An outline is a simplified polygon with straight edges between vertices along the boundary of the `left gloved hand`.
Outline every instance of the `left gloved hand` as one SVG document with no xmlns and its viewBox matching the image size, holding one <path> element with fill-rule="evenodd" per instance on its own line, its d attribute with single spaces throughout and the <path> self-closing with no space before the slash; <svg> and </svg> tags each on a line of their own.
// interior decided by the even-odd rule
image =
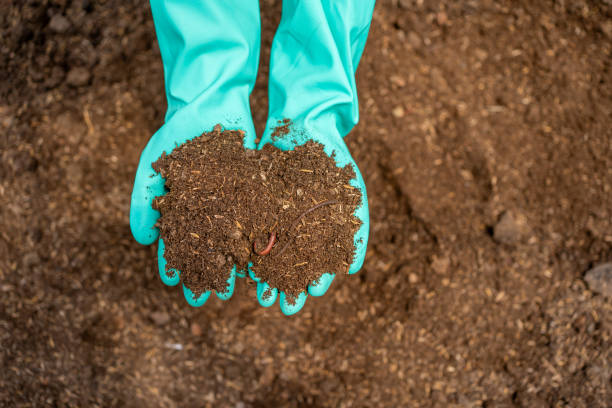
<svg viewBox="0 0 612 408">
<path fill-rule="evenodd" d="M 130 211 L 130 226 L 135 239 L 142 244 L 149 245 L 157 240 L 159 233 L 155 225 L 160 213 L 152 208 L 152 202 L 155 197 L 165 194 L 164 180 L 151 166 L 164 152 L 169 153 L 177 146 L 206 132 L 210 132 L 217 123 L 227 128 L 245 131 L 244 148 L 255 148 L 255 133 L 249 105 L 249 95 L 254 85 L 259 57 L 260 35 L 260 16 L 258 0 L 235 0 L 211 1 L 177 0 L 170 1 L 152 0 L 151 6 L 164 67 L 165 85 L 168 107 L 164 124 L 152 137 L 142 153 L 135 178 Z M 174 286 L 180 282 L 180 271 L 174 271 L 174 276 L 167 276 L 163 240 L 159 239 L 158 250 L 158 262 L 161 279 L 167 285 Z M 202 306 L 212 293 L 204 292 L 196 298 L 190 289 L 183 285 L 183 293 L 188 303 L 193 306 Z M 226 291 L 216 294 L 224 301 L 232 296 L 236 277 L 240 273 L 235 266 L 231 269 Z"/>
</svg>

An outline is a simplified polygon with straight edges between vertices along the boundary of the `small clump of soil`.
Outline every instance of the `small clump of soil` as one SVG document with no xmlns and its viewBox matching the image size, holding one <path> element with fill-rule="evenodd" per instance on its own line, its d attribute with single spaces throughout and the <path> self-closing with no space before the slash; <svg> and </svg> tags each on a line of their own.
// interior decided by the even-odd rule
<svg viewBox="0 0 612 408">
<path fill-rule="evenodd" d="M 286 135 L 289 133 L 291 126 L 291 120 L 287 118 L 278 121 L 276 126 L 271 135 L 272 139 L 274 140 Z"/>
<path fill-rule="evenodd" d="M 321 144 L 309 142 L 290 151 L 282 151 L 268 144 L 261 151 L 247 150 L 243 147 L 244 132 L 224 130 L 218 124 L 212 132 L 206 133 L 178 147 L 169 155 L 164 153 L 152 166 L 165 180 L 167 194 L 156 198 L 152 206 L 161 213 L 157 226 L 164 241 L 167 273 L 172 274 L 174 269 L 181 271 L 181 281 L 197 295 L 205 291 L 226 292 L 231 269 L 235 263 L 239 270 L 246 270 L 250 262 L 255 275 L 288 295 L 290 301 L 326 272 L 335 273 L 347 272 L 355 253 L 353 238 L 362 222 L 353 215 L 361 200 L 361 191 L 348 184 L 356 175 L 350 165 L 338 169 L 333 158 L 326 155 Z"/>
</svg>

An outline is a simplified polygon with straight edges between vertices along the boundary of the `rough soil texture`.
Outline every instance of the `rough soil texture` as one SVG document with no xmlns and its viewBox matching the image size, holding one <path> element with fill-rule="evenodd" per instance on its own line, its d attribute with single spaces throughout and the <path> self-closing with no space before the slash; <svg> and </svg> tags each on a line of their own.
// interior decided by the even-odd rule
<svg viewBox="0 0 612 408">
<path fill-rule="evenodd" d="M 610 69 L 612 36 L 611 7 L 608 1 L 379 0 L 358 77 L 362 121 L 346 139 L 368 186 L 371 221 L 370 245 L 363 270 L 319 298 L 310 297 L 301 313 L 288 319 L 276 308 L 258 308 L 253 285 L 240 279 L 237 296 L 226 302 L 211 298 L 202 309 L 188 307 L 179 290 L 160 284 L 154 247 L 141 247 L 131 237 L 128 222 L 129 200 L 140 151 L 164 119 L 163 72 L 146 1 L 100 1 L 12 2 L 1 12 L 0 159 L 0 400 L 4 406 L 39 406 L 264 407 L 268 406 L 603 407 L 612 399 L 611 364 L 612 301 L 590 290 L 583 277 L 592 266 L 612 260 L 612 92 Z M 267 114 L 266 87 L 270 43 L 280 16 L 280 1 L 262 1 L 263 26 L 260 76 L 251 102 L 260 132 Z"/>
<path fill-rule="evenodd" d="M 361 200 L 361 192 L 349 184 L 356 174 L 350 164 L 340 169 L 319 143 L 309 142 L 290 151 L 283 152 L 269 144 L 258 150 L 246 150 L 243 146 L 244 132 L 225 130 L 218 124 L 214 130 L 176 148 L 169 155 L 165 154 L 151 166 L 165 179 L 166 194 L 155 199 L 152 206 L 161 213 L 158 225 L 165 249 L 166 271 L 171 274 L 181 271 L 181 281 L 197 296 L 205 291 L 226 292 L 230 272 L 235 265 L 238 271 L 250 269 L 258 278 L 288 295 L 288 301 L 292 302 L 325 272 L 341 275 L 347 272 L 355 254 L 354 237 L 362 222 L 353 215 Z"/>
</svg>

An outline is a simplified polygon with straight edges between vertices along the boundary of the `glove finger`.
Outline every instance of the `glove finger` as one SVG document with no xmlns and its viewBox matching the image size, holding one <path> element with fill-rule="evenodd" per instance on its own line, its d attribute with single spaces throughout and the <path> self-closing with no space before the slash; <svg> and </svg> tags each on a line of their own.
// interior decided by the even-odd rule
<svg viewBox="0 0 612 408">
<path fill-rule="evenodd" d="M 249 263 L 248 273 L 250 278 L 254 281 L 258 283 L 261 281 L 260 278 L 256 276 L 254 272 L 253 272 L 251 268 L 252 264 L 253 263 Z"/>
<path fill-rule="evenodd" d="M 283 314 L 289 316 L 294 314 L 300 311 L 303 307 L 305 303 L 308 296 L 306 292 L 302 292 L 295 300 L 295 304 L 288 304 L 288 296 L 284 292 L 280 292 L 280 308 Z"/>
<path fill-rule="evenodd" d="M 194 307 L 199 307 L 203 305 L 207 301 L 211 294 L 211 291 L 204 292 L 197 297 L 195 297 L 192 291 L 183 284 L 183 290 L 184 296 L 188 304 Z"/>
<path fill-rule="evenodd" d="M 168 286 L 173 286 L 177 285 L 180 281 L 180 272 L 175 269 L 166 270 L 166 266 L 167 262 L 164 256 L 165 246 L 163 240 L 160 238 L 158 242 L 158 254 L 157 252 L 158 260 L 158 267 L 160 276 L 163 283 Z"/>
<path fill-rule="evenodd" d="M 252 262 L 249 262 L 246 269 L 244 270 L 237 270 L 236 272 L 236 276 L 240 278 L 244 278 L 250 270 L 250 269 L 252 266 Z"/>
<path fill-rule="evenodd" d="M 252 263 L 249 263 L 249 276 L 253 281 L 257 283 L 257 287 L 256 296 L 260 305 L 263 307 L 267 307 L 272 306 L 275 302 L 278 295 L 278 291 L 277 288 L 272 288 L 265 282 L 261 282 L 261 279 L 255 275 L 251 269 Z"/>
<path fill-rule="evenodd" d="M 308 294 L 316 297 L 321 296 L 325 294 L 329 288 L 336 275 L 328 273 L 324 273 L 319 279 L 308 286 Z"/>
<path fill-rule="evenodd" d="M 278 294 L 277 288 L 272 288 L 265 282 L 257 282 L 257 297 L 259 304 L 263 307 L 268 307 L 272 306 L 275 302 Z"/>
<path fill-rule="evenodd" d="M 235 287 L 236 275 L 236 265 L 234 265 L 230 273 L 230 276 L 227 280 L 227 284 L 228 284 L 227 288 L 225 292 L 216 292 L 218 298 L 225 301 L 229 299 L 233 295 Z"/>
</svg>

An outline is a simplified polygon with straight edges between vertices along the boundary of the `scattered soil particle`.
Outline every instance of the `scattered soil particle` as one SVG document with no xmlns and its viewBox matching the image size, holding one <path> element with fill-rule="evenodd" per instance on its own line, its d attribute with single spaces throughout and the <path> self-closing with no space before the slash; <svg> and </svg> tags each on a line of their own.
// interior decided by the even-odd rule
<svg viewBox="0 0 612 408">
<path fill-rule="evenodd" d="M 50 20 L 49 24 L 49 28 L 53 31 L 57 33 L 63 34 L 64 33 L 69 29 L 71 25 L 70 21 L 60 14 L 55 14 Z"/>
<path fill-rule="evenodd" d="M 608 297 L 612 299 L 612 263 L 605 263 L 597 266 L 593 268 L 586 272 L 585 276 L 585 280 L 588 284 L 589 289 L 594 292 L 601 294 Z"/>
<path fill-rule="evenodd" d="M 292 123 L 290 119 L 286 118 L 278 121 L 278 124 L 273 131 L 271 135 L 271 136 L 273 140 L 279 138 L 281 138 L 289 133 Z"/>
<path fill-rule="evenodd" d="M 159 311 L 155 311 L 157 312 L 152 312 L 149 317 L 153 323 L 154 323 L 159 326 L 163 326 L 167 324 L 170 320 L 170 316 L 167 312 Z"/>
<path fill-rule="evenodd" d="M 261 151 L 248 151 L 243 148 L 243 132 L 223 130 L 217 125 L 212 132 L 206 133 L 162 156 L 152 165 L 165 179 L 168 193 L 155 199 L 153 206 L 161 212 L 158 224 L 165 247 L 166 268 L 180 270 L 182 281 L 197 295 L 206 290 L 225 291 L 233 263 L 242 271 L 252 262 L 252 271 L 262 280 L 294 297 L 325 272 L 338 273 L 347 272 L 354 255 L 353 237 L 361 223 L 353 214 L 361 199 L 361 192 L 349 184 L 355 174 L 350 164 L 343 168 L 337 168 L 333 159 L 325 154 L 321 144 L 310 142 L 285 153 L 268 144 Z"/>
<path fill-rule="evenodd" d="M 494 228 L 494 234 L 493 236 L 496 241 L 504 244 L 513 245 L 521 241 L 528 234 L 528 226 L 524 215 L 505 211 L 500 217 Z"/>
<path fill-rule="evenodd" d="M 86 85 L 89 81 L 91 76 L 89 71 L 85 68 L 81 67 L 77 67 L 69 71 L 67 76 L 66 81 L 70 86 L 78 87 Z"/>
</svg>

